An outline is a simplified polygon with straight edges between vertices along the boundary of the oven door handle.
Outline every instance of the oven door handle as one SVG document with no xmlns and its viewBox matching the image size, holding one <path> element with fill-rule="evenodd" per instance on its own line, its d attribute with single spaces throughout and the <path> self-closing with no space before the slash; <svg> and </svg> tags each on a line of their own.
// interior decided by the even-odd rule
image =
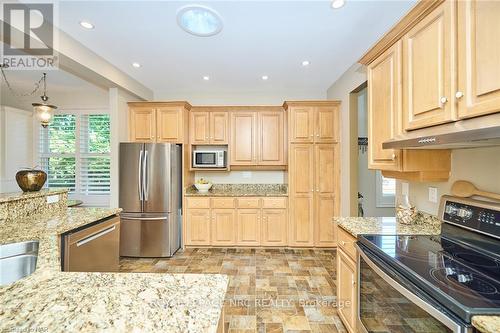
<svg viewBox="0 0 500 333">
<path fill-rule="evenodd" d="M 364 260 L 375 273 L 405 297 L 413 303 L 428 313 L 437 320 L 446 326 L 455 333 L 467 333 L 469 330 L 463 328 L 462 326 L 427 302 L 416 295 L 404 287 L 398 282 L 391 277 L 375 264 L 357 243 L 355 244 L 358 254 L 358 286 L 360 286 L 360 278 L 361 274 L 359 264 L 360 266 L 360 257 Z M 358 300 L 358 306 L 360 306 L 360 300 Z M 358 316 L 360 316 L 360 312 L 358 308 Z M 360 297 L 360 292 L 358 292 L 358 297 Z"/>
</svg>

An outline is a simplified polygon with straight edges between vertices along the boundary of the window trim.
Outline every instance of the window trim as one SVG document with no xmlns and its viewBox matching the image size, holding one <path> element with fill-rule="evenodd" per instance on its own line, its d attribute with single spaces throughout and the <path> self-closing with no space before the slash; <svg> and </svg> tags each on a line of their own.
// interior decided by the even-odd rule
<svg viewBox="0 0 500 333">
<path fill-rule="evenodd" d="M 75 145 L 77 146 L 74 154 L 51 154 L 51 156 L 70 157 L 74 156 L 76 161 L 81 161 L 80 144 L 80 128 L 81 124 L 78 118 L 82 115 L 92 115 L 107 114 L 110 118 L 110 133 L 111 131 L 111 114 L 108 109 L 100 108 L 69 108 L 67 109 L 59 109 L 55 111 L 54 115 L 63 115 L 68 114 L 75 115 Z M 81 167 L 80 163 L 75 163 L 75 173 L 76 177 L 75 182 L 75 193 L 68 193 L 69 199 L 80 200 L 84 201 L 84 205 L 93 206 L 101 206 L 106 207 L 110 205 L 111 191 L 107 194 L 93 195 L 87 195 L 80 192 L 80 185 Z M 34 135 L 33 159 L 41 168 L 40 161 L 43 154 L 40 154 L 40 135 L 41 127 L 40 122 L 34 119 L 33 123 L 34 129 L 33 131 Z M 112 155 L 111 146 L 110 147 L 110 152 L 105 156 L 109 156 L 111 164 Z M 110 137 L 110 145 L 113 143 Z M 85 154 L 86 158 L 91 154 Z M 111 176 L 111 168 L 110 170 L 110 178 Z M 104 156 L 101 153 L 100 156 Z"/>
<path fill-rule="evenodd" d="M 383 178 L 384 178 L 380 170 L 376 170 L 376 203 L 376 207 L 379 208 L 395 208 L 395 194 L 390 196 L 384 196 L 382 187 L 383 182 Z"/>
</svg>

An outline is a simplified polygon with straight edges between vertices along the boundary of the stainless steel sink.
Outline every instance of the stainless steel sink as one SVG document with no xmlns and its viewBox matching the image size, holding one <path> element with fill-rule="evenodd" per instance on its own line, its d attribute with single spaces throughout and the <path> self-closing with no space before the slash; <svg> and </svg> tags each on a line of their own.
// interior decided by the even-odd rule
<svg viewBox="0 0 500 333">
<path fill-rule="evenodd" d="M 31 274 L 35 272 L 39 245 L 38 241 L 28 241 L 23 242 L 0 245 L 0 285 L 2 286 L 7 285 Z"/>
</svg>

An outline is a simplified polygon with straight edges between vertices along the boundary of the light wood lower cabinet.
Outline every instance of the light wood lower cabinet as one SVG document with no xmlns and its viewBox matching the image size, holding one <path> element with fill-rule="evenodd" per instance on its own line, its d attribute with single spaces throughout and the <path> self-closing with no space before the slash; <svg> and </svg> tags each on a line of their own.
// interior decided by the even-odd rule
<svg viewBox="0 0 500 333">
<path fill-rule="evenodd" d="M 211 214 L 211 235 L 212 237 L 211 244 L 216 246 L 233 245 L 235 244 L 235 222 L 236 222 L 234 209 L 212 209 Z"/>
<path fill-rule="evenodd" d="M 337 251 L 337 294 L 338 310 L 339 316 L 350 333 L 356 333 L 357 313 L 357 268 L 355 260 L 354 262 L 340 247 Z"/>
<path fill-rule="evenodd" d="M 287 246 L 287 198 L 283 197 L 247 198 L 219 197 L 215 198 L 201 197 L 187 197 L 186 202 L 185 236 L 187 246 Z"/>
</svg>

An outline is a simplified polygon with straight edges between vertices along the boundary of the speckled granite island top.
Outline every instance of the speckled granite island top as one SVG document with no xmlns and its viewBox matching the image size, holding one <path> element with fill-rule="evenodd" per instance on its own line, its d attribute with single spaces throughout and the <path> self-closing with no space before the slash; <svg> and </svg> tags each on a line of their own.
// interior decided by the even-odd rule
<svg viewBox="0 0 500 333">
<path fill-rule="evenodd" d="M 381 234 L 404 235 L 418 234 L 427 235 L 431 235 L 440 234 L 441 230 L 440 221 L 434 217 L 427 215 L 425 220 L 419 223 L 408 225 L 398 223 L 395 217 L 336 217 L 332 220 L 340 227 L 355 237 L 362 234 Z"/>
<path fill-rule="evenodd" d="M 227 276 L 219 275 L 137 273 L 92 273 L 60 272 L 59 234 L 63 233 L 87 224 L 119 213 L 120 209 L 76 208 L 68 208 L 64 214 L 47 218 L 33 218 L 13 221 L 5 220 L 0 221 L 0 244 L 30 240 L 39 240 L 39 250 L 36 270 L 33 274 L 14 283 L 0 288 L 0 332 L 211 332 L 216 331 L 228 282 Z"/>
<path fill-rule="evenodd" d="M 185 196 L 225 196 L 229 197 L 252 196 L 288 196 L 288 186 L 284 184 L 214 184 L 207 194 L 198 192 L 194 185 L 186 188 Z"/>
</svg>

